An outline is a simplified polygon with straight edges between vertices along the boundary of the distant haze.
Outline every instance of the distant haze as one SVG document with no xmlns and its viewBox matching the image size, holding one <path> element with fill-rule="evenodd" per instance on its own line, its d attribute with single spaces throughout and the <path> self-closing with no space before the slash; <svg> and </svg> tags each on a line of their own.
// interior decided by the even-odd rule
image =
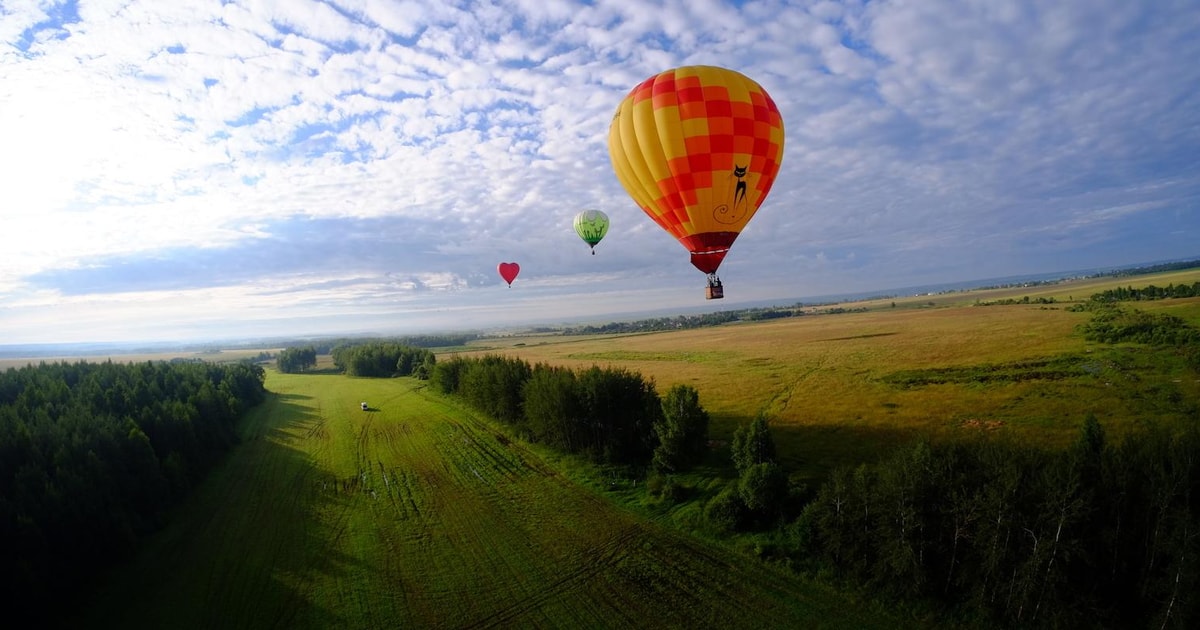
<svg viewBox="0 0 1200 630">
<path fill-rule="evenodd" d="M 696 305 L 560 318 L 551 317 L 510 323 L 506 326 L 454 327 L 452 321 L 447 321 L 447 327 L 420 329 L 342 330 L 294 334 L 266 333 L 261 335 L 236 337 L 218 333 L 211 337 L 167 340 L 141 340 L 46 343 L 0 344 L 0 359 L 105 356 L 145 353 L 218 351 L 239 348 L 270 348 L 336 338 L 402 337 L 406 335 L 467 333 L 488 335 L 526 332 L 532 329 L 592 325 L 651 318 L 701 314 L 727 310 L 792 306 L 800 303 L 811 304 L 843 303 L 875 298 L 900 297 L 961 291 L 986 287 L 1018 285 L 1022 283 L 1052 281 L 1106 274 L 1131 267 L 1103 268 L 1054 272 L 870 291 L 848 294 L 816 296 L 746 302 L 719 301 Z M 1177 261 L 1155 261 L 1132 267 L 1138 268 Z"/>
</svg>

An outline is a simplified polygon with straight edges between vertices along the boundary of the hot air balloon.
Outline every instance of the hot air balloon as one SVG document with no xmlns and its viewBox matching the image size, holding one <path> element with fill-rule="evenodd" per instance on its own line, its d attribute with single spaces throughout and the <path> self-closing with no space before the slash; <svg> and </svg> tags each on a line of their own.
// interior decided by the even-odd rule
<svg viewBox="0 0 1200 630">
<path fill-rule="evenodd" d="M 760 207 L 778 174 L 783 154 L 784 132 L 781 114 L 767 92 L 757 83 L 736 71 L 710 66 L 688 66 L 665 71 L 638 84 L 619 105 L 610 126 L 608 147 L 615 174 L 629 195 L 661 227 L 673 236 L 690 252 L 692 265 L 708 275 L 707 299 L 723 298 L 723 286 L 715 273 L 738 235 Z"/>
<path fill-rule="evenodd" d="M 592 254 L 595 255 L 594 246 L 599 243 L 607 233 L 609 226 L 609 220 L 606 214 L 599 210 L 584 210 L 574 217 L 574 228 L 577 233 L 592 249 Z"/>
<path fill-rule="evenodd" d="M 510 286 L 517 276 L 520 270 L 520 268 L 518 264 L 514 262 L 502 262 L 497 265 L 497 270 L 499 274 L 506 282 Z"/>
</svg>

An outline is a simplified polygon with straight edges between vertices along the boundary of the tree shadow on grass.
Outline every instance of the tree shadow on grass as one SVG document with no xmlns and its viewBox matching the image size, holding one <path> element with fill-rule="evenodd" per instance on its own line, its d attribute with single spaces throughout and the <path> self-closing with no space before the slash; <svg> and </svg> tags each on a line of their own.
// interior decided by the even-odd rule
<svg viewBox="0 0 1200 630">
<path fill-rule="evenodd" d="M 339 375 L 344 372 L 339 368 L 333 367 L 328 367 L 326 368 L 305 370 L 300 374 L 305 375 Z"/>
<path fill-rule="evenodd" d="M 920 439 L 924 434 L 919 430 L 893 426 L 886 427 L 858 425 L 846 423 L 810 424 L 785 423 L 769 420 L 768 426 L 776 446 L 777 460 L 793 478 L 811 484 L 819 484 L 838 466 L 856 466 L 863 463 L 873 463 L 891 456 L 894 452 Z M 731 439 L 713 442 L 706 465 L 722 477 L 735 478 L 736 474 L 731 461 Z M 732 427 L 747 427 L 753 421 L 753 417 L 734 417 Z"/>
<path fill-rule="evenodd" d="M 332 490 L 332 473 L 323 470 L 308 453 L 293 446 L 300 434 L 312 440 L 324 421 L 304 403 L 310 396 L 268 393 L 265 409 L 250 412 L 269 414 L 256 438 L 239 443 L 171 515 L 167 527 L 142 541 L 135 556 L 103 577 L 71 618 L 70 627 L 144 627 L 169 628 L 256 627 L 344 627 L 350 622 L 315 598 L 314 585 L 359 569 L 360 561 L 336 548 L 339 530 L 345 527 L 353 498 Z"/>
</svg>

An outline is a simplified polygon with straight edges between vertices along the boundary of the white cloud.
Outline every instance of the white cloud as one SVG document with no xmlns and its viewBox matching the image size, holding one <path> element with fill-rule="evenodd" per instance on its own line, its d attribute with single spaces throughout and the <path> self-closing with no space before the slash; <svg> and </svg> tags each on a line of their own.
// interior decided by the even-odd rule
<svg viewBox="0 0 1200 630">
<path fill-rule="evenodd" d="M 78 19 L 60 23 L 63 5 L 6 1 L 0 21 L 0 191 L 0 323 L 24 316 L 22 295 L 61 301 L 62 312 L 104 312 L 111 293 L 64 298 L 43 286 L 54 270 L 93 269 L 194 248 L 203 251 L 275 242 L 281 225 L 298 217 L 326 221 L 413 220 L 423 256 L 378 261 L 367 245 L 353 276 L 307 280 L 286 291 L 315 312 L 331 312 L 374 292 L 456 296 L 458 313 L 494 284 L 497 258 L 528 260 L 521 284 L 547 302 L 586 304 L 565 289 L 577 281 L 605 293 L 696 283 L 684 250 L 652 226 L 620 189 L 609 165 L 605 139 L 615 105 L 632 86 L 661 70 L 691 62 L 738 68 L 768 88 L 784 115 L 788 136 L 781 178 L 724 266 L 730 295 L 798 296 L 877 286 L 883 277 L 905 283 L 1022 272 L 1058 247 L 1057 260 L 1095 260 L 1106 249 L 1183 256 L 1197 253 L 1185 238 L 1197 229 L 1200 180 L 1194 166 L 1200 131 L 1198 14 L 1184 3 L 966 1 L 870 2 L 509 1 L 464 3 L 333 0 L 168 3 L 125 1 L 80 3 Z M 613 230 L 595 258 L 570 233 L 570 217 L 582 207 L 601 207 L 614 218 Z M 202 289 L 180 304 L 236 304 L 255 291 L 253 283 Z M 266 298 L 227 317 L 269 317 L 277 305 Z M 1175 240 L 1154 244 L 1132 238 L 1142 223 Z M 130 290 L 122 301 L 173 304 L 156 293 Z M 271 267 L 262 282 L 316 273 Z M 526 299 L 515 287 L 481 301 Z M 336 282 L 355 284 L 360 294 L 334 293 Z M 679 299 L 691 305 L 696 291 L 680 289 Z M 287 310 L 295 324 L 315 322 Z M 188 319 L 183 308 L 162 315 Z"/>
</svg>

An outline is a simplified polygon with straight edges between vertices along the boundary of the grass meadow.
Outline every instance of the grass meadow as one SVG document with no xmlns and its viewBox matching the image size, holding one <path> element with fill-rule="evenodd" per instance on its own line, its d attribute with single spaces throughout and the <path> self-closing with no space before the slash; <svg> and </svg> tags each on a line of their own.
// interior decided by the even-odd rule
<svg viewBox="0 0 1200 630">
<path fill-rule="evenodd" d="M 1086 415 L 1094 414 L 1114 438 L 1145 421 L 1192 422 L 1200 406 L 1200 382 L 1170 351 L 1137 346 L 1112 346 L 1086 341 L 1075 329 L 1092 315 L 1066 309 L 1105 288 L 1200 281 L 1200 270 L 1116 279 L 1093 279 L 1047 286 L 1010 288 L 870 301 L 848 305 L 864 310 L 647 334 L 566 337 L 536 336 L 478 340 L 479 349 L 464 354 L 502 354 L 555 365 L 624 367 L 654 379 L 661 394 L 680 382 L 695 387 L 712 418 L 710 434 L 715 441 L 728 441 L 735 429 L 762 413 L 768 417 L 784 463 L 800 479 L 820 479 L 834 466 L 874 460 L 895 446 L 920 436 L 935 439 L 975 438 L 1028 440 L 1052 446 L 1073 442 Z M 1200 297 L 1134 303 L 1131 308 L 1175 314 L 1200 327 Z M 1054 304 L 977 305 L 1024 296 L 1056 299 Z"/>
<path fill-rule="evenodd" d="M 166 628 L 495 627 L 875 627 L 898 622 L 831 591 L 642 518 L 569 479 L 528 448 L 503 436 L 489 423 L 424 390 L 416 379 L 358 379 L 332 374 L 286 375 L 270 372 L 268 402 L 253 410 L 241 429 L 243 441 L 172 517 L 169 527 L 149 540 L 136 558 L 103 579 L 76 619 L 78 627 Z"/>
</svg>

